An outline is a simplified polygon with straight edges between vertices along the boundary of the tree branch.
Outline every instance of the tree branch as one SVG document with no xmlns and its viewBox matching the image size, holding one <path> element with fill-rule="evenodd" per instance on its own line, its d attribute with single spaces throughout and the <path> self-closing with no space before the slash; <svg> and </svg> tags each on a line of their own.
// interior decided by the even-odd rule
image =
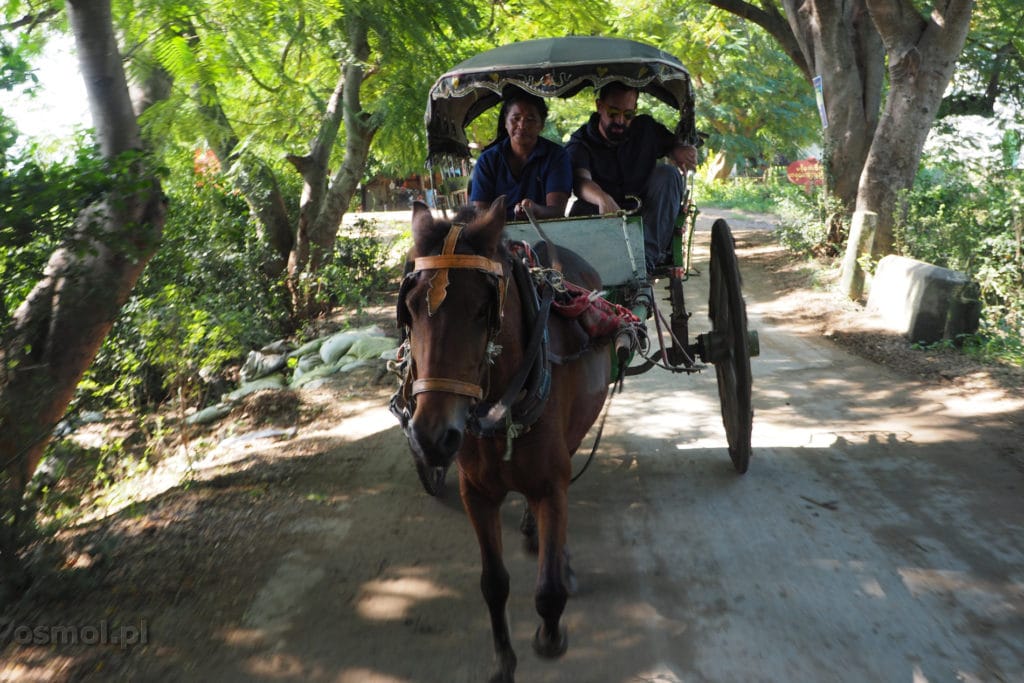
<svg viewBox="0 0 1024 683">
<path fill-rule="evenodd" d="M 927 26 L 927 22 L 914 6 L 910 0 L 864 0 L 871 18 L 882 39 L 887 51 L 892 56 L 901 57 L 915 46 Z"/>
<path fill-rule="evenodd" d="M 59 10 L 55 8 L 49 8 L 38 13 L 28 14 L 17 20 L 4 24 L 0 24 L 0 31 L 6 31 L 15 30 L 29 25 L 29 31 L 37 25 L 46 21 L 57 15 Z"/>
<path fill-rule="evenodd" d="M 762 28 L 777 41 L 782 49 L 801 71 L 810 82 L 811 76 L 810 65 L 790 24 L 782 13 L 778 9 L 772 0 L 763 0 L 763 7 L 758 7 L 742 0 L 708 0 L 708 4 L 755 23 Z"/>
</svg>

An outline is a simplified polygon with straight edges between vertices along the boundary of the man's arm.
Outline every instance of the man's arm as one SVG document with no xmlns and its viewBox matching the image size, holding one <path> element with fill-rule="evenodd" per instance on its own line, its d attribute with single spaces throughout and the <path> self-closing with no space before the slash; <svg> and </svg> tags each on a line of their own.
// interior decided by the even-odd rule
<svg viewBox="0 0 1024 683">
<path fill-rule="evenodd" d="M 577 168 L 574 172 L 574 190 L 577 197 L 597 206 L 600 214 L 614 213 L 620 210 L 619 204 L 593 180 L 590 170 L 583 168 Z"/>
<path fill-rule="evenodd" d="M 676 166 L 685 173 L 687 171 L 695 171 L 697 166 L 697 149 L 689 145 L 676 145 L 671 152 L 671 157 Z"/>
</svg>

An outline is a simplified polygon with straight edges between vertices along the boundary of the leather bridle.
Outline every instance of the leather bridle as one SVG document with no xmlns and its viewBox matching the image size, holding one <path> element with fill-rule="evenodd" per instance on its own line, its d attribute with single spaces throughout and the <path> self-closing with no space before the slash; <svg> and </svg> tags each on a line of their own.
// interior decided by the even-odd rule
<svg viewBox="0 0 1024 683">
<path fill-rule="evenodd" d="M 436 271 L 430 278 L 427 296 L 427 314 L 431 317 L 437 312 L 445 300 L 449 283 L 449 270 L 475 270 L 488 274 L 495 288 L 496 294 L 488 340 L 488 349 L 492 348 L 492 342 L 500 330 L 506 287 L 505 271 L 502 263 L 484 256 L 455 254 L 454 249 L 459 236 L 465 226 L 457 223 L 452 225 L 439 255 L 417 257 L 414 261 L 413 268 L 406 276 L 399 294 L 399 322 L 404 325 L 411 336 L 411 322 L 408 318 L 405 300 L 409 290 L 423 271 Z M 428 377 L 424 378 L 413 378 L 410 389 L 411 396 L 430 391 L 461 395 L 480 401 L 486 393 L 480 384 L 449 378 Z M 409 377 L 414 377 L 416 371 L 411 367 Z M 411 348 L 406 351 L 411 354 Z"/>
</svg>

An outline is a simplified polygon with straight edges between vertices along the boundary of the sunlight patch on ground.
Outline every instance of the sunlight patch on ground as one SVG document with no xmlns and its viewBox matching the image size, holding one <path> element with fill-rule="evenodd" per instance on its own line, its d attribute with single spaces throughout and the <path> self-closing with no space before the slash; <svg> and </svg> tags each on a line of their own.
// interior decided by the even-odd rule
<svg viewBox="0 0 1024 683">
<path fill-rule="evenodd" d="M 972 604 L 991 616 L 1003 615 L 1009 617 L 1018 617 L 1024 614 L 1024 583 L 997 583 L 973 577 L 965 571 L 943 570 L 911 567 L 899 569 L 899 573 L 909 592 L 917 599 L 927 594 L 946 595 L 955 595 L 958 602 Z"/>
<path fill-rule="evenodd" d="M 275 456 L 283 444 L 294 445 L 303 441 L 326 440 L 348 442 L 360 440 L 395 427 L 398 422 L 378 400 L 348 402 L 346 409 L 350 413 L 329 429 L 319 430 L 300 428 L 256 430 L 227 437 L 212 445 L 201 440 L 192 441 L 188 454 L 180 445 L 174 455 L 165 458 L 155 467 L 125 479 L 105 489 L 96 503 L 78 520 L 78 524 L 86 524 L 112 516 L 132 505 L 151 500 L 180 485 L 191 477 L 203 478 L 226 466 L 249 459 Z"/>
<path fill-rule="evenodd" d="M 412 607 L 423 601 L 456 596 L 454 592 L 427 579 L 419 577 L 409 576 L 389 579 L 374 579 L 363 584 L 361 593 L 356 602 L 356 609 L 361 616 L 372 621 L 392 621 L 404 619 Z"/>
<path fill-rule="evenodd" d="M 1011 398 L 1001 391 L 977 391 L 968 395 L 950 396 L 944 401 L 951 415 L 962 417 L 979 417 L 1002 413 L 1007 414 L 1024 411 L 1024 399 L 1016 398 Z"/>
<path fill-rule="evenodd" d="M 324 672 L 318 667 L 311 669 L 303 659 L 294 655 L 281 652 L 275 652 L 250 658 L 246 663 L 245 668 L 251 676 L 269 679 L 294 680 L 306 680 L 320 678 Z"/>
<path fill-rule="evenodd" d="M 324 578 L 325 570 L 317 564 L 315 560 L 298 549 L 285 556 L 274 573 L 256 596 L 243 618 L 243 627 L 261 631 L 265 637 L 281 636 L 290 626 L 295 611 L 300 609 L 302 597 L 318 584 Z"/>
<path fill-rule="evenodd" d="M 353 414 L 343 419 L 333 428 L 320 434 L 341 439 L 348 442 L 359 440 L 392 429 L 398 425 L 396 418 L 378 401 L 363 401 L 353 405 Z"/>
<path fill-rule="evenodd" d="M 3 666 L 0 670 L 0 681 L 17 681 L 21 683 L 44 683 L 59 678 L 58 674 L 69 669 L 75 662 L 74 658 L 57 656 L 48 651 L 46 659 L 41 661 L 38 667 L 20 663 Z"/>
<path fill-rule="evenodd" d="M 652 668 L 629 678 L 625 683 L 682 683 L 683 679 L 678 676 L 666 665 L 659 664 Z"/>
<path fill-rule="evenodd" d="M 362 668 L 351 668 L 341 672 L 339 678 L 337 679 L 338 683 L 411 683 L 410 679 L 398 677 L 388 674 L 384 674 L 370 669 Z"/>
</svg>

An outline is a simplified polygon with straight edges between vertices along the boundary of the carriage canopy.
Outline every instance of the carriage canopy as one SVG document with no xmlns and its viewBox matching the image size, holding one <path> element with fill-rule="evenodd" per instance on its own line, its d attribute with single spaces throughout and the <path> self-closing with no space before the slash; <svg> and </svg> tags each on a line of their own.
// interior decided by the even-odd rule
<svg viewBox="0 0 1024 683">
<path fill-rule="evenodd" d="M 693 98 L 689 73 L 677 58 L 659 49 L 633 40 L 605 37 L 570 36 L 532 40 L 508 44 L 479 54 L 457 65 L 440 77 L 430 89 L 425 120 L 428 139 L 428 164 L 444 158 L 468 158 L 470 154 L 465 128 L 483 112 L 499 103 L 507 88 L 518 88 L 538 96 L 566 98 L 573 97 L 586 87 L 600 88 L 613 81 L 622 82 L 654 97 L 679 111 L 681 116 L 676 131 L 682 142 L 700 145 L 695 128 Z"/>
</svg>

